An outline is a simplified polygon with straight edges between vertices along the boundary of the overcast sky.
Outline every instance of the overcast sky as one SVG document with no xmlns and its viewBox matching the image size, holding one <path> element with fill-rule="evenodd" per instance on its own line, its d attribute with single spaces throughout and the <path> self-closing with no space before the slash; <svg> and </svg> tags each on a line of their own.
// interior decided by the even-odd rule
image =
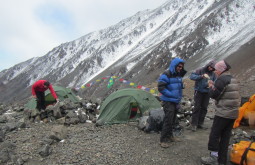
<svg viewBox="0 0 255 165">
<path fill-rule="evenodd" d="M 27 60 L 33 57 L 43 56 L 44 55 L 55 47 L 60 45 L 60 44 L 74 40 L 88 33 L 102 29 L 115 24 L 124 19 L 133 15 L 139 11 L 147 9 L 154 9 L 158 7 L 168 0 L 7 0 L 0 4 L 0 71 L 7 69 L 19 63 Z"/>
</svg>

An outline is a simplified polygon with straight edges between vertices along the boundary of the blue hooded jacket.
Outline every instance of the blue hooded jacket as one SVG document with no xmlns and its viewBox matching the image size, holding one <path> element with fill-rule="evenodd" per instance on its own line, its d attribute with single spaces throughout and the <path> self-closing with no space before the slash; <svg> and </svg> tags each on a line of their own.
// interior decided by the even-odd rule
<svg viewBox="0 0 255 165">
<path fill-rule="evenodd" d="M 167 69 L 159 78 L 158 83 L 158 89 L 161 94 L 160 98 L 162 101 L 166 101 L 171 102 L 178 103 L 181 101 L 182 97 L 182 93 L 183 85 L 182 78 L 186 73 L 186 72 L 183 67 L 180 73 L 176 72 L 176 68 L 179 63 L 185 63 L 185 61 L 179 58 L 176 58 L 171 61 L 168 71 Z"/>
</svg>

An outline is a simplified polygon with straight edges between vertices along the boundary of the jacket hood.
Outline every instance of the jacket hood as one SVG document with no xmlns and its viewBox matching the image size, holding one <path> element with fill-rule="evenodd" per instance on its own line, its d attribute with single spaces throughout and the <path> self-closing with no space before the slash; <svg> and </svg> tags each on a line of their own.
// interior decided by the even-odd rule
<svg viewBox="0 0 255 165">
<path fill-rule="evenodd" d="M 228 71 L 230 69 L 231 69 L 230 65 L 224 60 L 222 60 L 218 62 L 215 64 L 215 69 L 221 73 Z"/>
<path fill-rule="evenodd" d="M 176 73 L 175 69 L 176 67 L 179 63 L 183 63 L 184 65 L 185 61 L 179 58 L 176 58 L 172 60 L 170 64 L 169 69 L 171 73 Z"/>
<path fill-rule="evenodd" d="M 210 61 L 210 62 L 205 65 L 205 69 L 206 68 L 210 66 L 214 68 L 215 68 L 215 66 L 216 62 L 213 60 Z"/>
</svg>

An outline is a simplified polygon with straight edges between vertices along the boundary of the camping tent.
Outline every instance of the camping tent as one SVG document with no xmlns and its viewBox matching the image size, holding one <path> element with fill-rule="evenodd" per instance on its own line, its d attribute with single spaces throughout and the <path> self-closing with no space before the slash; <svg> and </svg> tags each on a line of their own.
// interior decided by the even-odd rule
<svg viewBox="0 0 255 165">
<path fill-rule="evenodd" d="M 142 116 L 145 111 L 149 111 L 149 110 L 161 108 L 161 104 L 160 103 L 153 95 L 148 92 L 138 89 L 129 88 L 127 89 L 118 90 L 110 95 L 105 99 L 100 107 L 100 114 L 97 121 L 97 125 L 111 124 L 122 123 L 126 123 L 133 120 L 133 121 L 137 118 Z M 131 111 L 137 108 L 135 116 L 134 118 L 134 115 Z M 137 106 L 136 108 L 134 107 Z"/>
<path fill-rule="evenodd" d="M 79 102 L 79 100 L 71 90 L 72 89 L 62 87 L 60 86 L 53 86 L 54 90 L 56 93 L 56 94 L 61 101 L 67 98 L 76 103 L 77 102 Z M 45 101 L 46 105 L 53 104 L 55 101 L 55 99 L 52 95 L 48 89 L 46 92 L 45 90 Z M 36 98 L 35 100 L 34 98 L 30 100 L 25 106 L 30 109 L 35 109 L 36 107 Z"/>
</svg>

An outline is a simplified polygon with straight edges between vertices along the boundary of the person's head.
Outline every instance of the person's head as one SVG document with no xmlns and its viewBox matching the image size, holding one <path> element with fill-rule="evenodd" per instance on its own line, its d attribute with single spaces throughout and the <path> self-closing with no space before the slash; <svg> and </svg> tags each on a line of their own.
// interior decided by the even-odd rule
<svg viewBox="0 0 255 165">
<path fill-rule="evenodd" d="M 227 71 L 231 68 L 229 64 L 224 60 L 222 60 L 218 62 L 215 64 L 215 71 L 214 71 L 217 76 L 218 76 Z"/>
<path fill-rule="evenodd" d="M 181 62 L 176 66 L 175 71 L 178 73 L 182 72 L 180 71 L 183 70 L 184 66 L 184 63 Z"/>
<path fill-rule="evenodd" d="M 44 88 L 46 88 L 47 89 L 50 85 L 51 84 L 47 81 L 45 82 L 44 83 Z"/>
<path fill-rule="evenodd" d="M 169 68 L 170 72 L 173 73 L 180 73 L 183 69 L 184 71 L 184 65 L 185 61 L 179 58 L 174 58 L 171 62 Z"/>
<path fill-rule="evenodd" d="M 215 71 L 215 61 L 213 60 L 209 62 L 206 66 L 206 68 L 208 72 L 211 72 Z"/>
</svg>

